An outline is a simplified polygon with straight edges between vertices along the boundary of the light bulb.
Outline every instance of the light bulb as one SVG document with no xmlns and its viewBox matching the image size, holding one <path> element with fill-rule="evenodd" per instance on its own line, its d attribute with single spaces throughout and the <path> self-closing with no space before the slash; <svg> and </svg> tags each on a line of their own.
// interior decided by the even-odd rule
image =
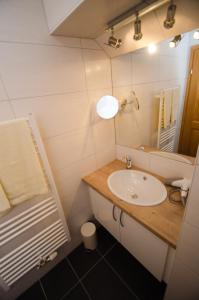
<svg viewBox="0 0 199 300">
<path fill-rule="evenodd" d="M 193 37 L 194 39 L 199 40 L 199 30 L 198 30 L 194 32 Z"/>
<path fill-rule="evenodd" d="M 176 43 L 174 41 L 170 41 L 169 44 L 170 49 L 171 48 L 175 48 L 176 47 Z"/>
<path fill-rule="evenodd" d="M 154 44 L 150 44 L 148 47 L 148 52 L 149 54 L 153 54 L 157 52 L 157 46 Z"/>
<path fill-rule="evenodd" d="M 97 103 L 96 109 L 97 113 L 101 118 L 106 119 L 110 119 L 114 117 L 117 113 L 119 109 L 119 102 L 115 97 L 108 95 L 101 97 Z"/>
</svg>

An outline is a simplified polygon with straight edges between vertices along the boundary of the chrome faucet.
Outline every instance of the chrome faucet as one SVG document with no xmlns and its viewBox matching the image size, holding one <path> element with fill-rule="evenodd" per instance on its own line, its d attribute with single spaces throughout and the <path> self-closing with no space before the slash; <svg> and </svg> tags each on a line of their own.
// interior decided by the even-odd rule
<svg viewBox="0 0 199 300">
<path fill-rule="evenodd" d="M 132 167 L 132 160 L 130 156 L 126 156 L 126 169 L 131 169 Z"/>
</svg>

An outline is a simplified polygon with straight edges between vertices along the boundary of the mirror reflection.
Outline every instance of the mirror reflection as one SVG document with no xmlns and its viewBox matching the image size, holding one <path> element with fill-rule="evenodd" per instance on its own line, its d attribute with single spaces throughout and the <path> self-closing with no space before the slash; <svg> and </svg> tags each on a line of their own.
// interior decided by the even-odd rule
<svg viewBox="0 0 199 300">
<path fill-rule="evenodd" d="M 116 144 L 131 147 L 138 147 L 152 151 L 156 149 L 170 153 L 173 152 L 195 157 L 199 140 L 199 41 L 195 30 L 164 41 L 154 46 L 156 51 L 145 48 L 112 59 L 113 90 L 113 94 L 121 103 L 119 112 L 115 118 L 116 136 Z"/>
</svg>

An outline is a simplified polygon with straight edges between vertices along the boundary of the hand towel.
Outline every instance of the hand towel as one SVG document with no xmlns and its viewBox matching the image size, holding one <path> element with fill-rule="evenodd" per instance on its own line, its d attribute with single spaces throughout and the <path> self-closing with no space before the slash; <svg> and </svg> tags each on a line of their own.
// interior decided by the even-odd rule
<svg viewBox="0 0 199 300">
<path fill-rule="evenodd" d="M 24 119 L 20 119 L 11 121 L 0 123 L 0 180 L 11 205 L 16 205 L 35 196 L 47 193 L 48 191 L 48 186 L 34 143 L 31 130 L 28 125 L 27 121 Z"/>
<path fill-rule="evenodd" d="M 7 197 L 1 184 L 0 182 L 0 215 L 6 211 L 11 208 L 9 201 Z"/>
<path fill-rule="evenodd" d="M 166 127 L 170 126 L 171 122 L 171 112 L 172 96 L 172 89 L 167 89 L 169 90 L 164 90 L 163 95 L 163 117 L 164 121 L 163 124 L 164 128 L 168 128 Z"/>
<path fill-rule="evenodd" d="M 172 92 L 172 96 L 171 109 L 171 123 L 174 123 L 177 119 L 178 108 L 179 98 L 179 88 L 174 88 Z"/>
</svg>

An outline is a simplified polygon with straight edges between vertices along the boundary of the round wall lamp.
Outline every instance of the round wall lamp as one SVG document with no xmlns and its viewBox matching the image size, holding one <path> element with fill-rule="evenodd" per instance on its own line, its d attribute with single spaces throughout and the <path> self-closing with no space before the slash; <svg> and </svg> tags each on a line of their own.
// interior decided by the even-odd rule
<svg viewBox="0 0 199 300">
<path fill-rule="evenodd" d="M 193 35 L 193 37 L 195 40 L 199 40 L 199 30 L 196 30 Z"/>
<path fill-rule="evenodd" d="M 114 117 L 118 113 L 119 107 L 119 102 L 115 97 L 108 95 L 101 97 L 97 103 L 96 109 L 97 113 L 101 118 L 106 119 L 110 119 Z"/>
</svg>

